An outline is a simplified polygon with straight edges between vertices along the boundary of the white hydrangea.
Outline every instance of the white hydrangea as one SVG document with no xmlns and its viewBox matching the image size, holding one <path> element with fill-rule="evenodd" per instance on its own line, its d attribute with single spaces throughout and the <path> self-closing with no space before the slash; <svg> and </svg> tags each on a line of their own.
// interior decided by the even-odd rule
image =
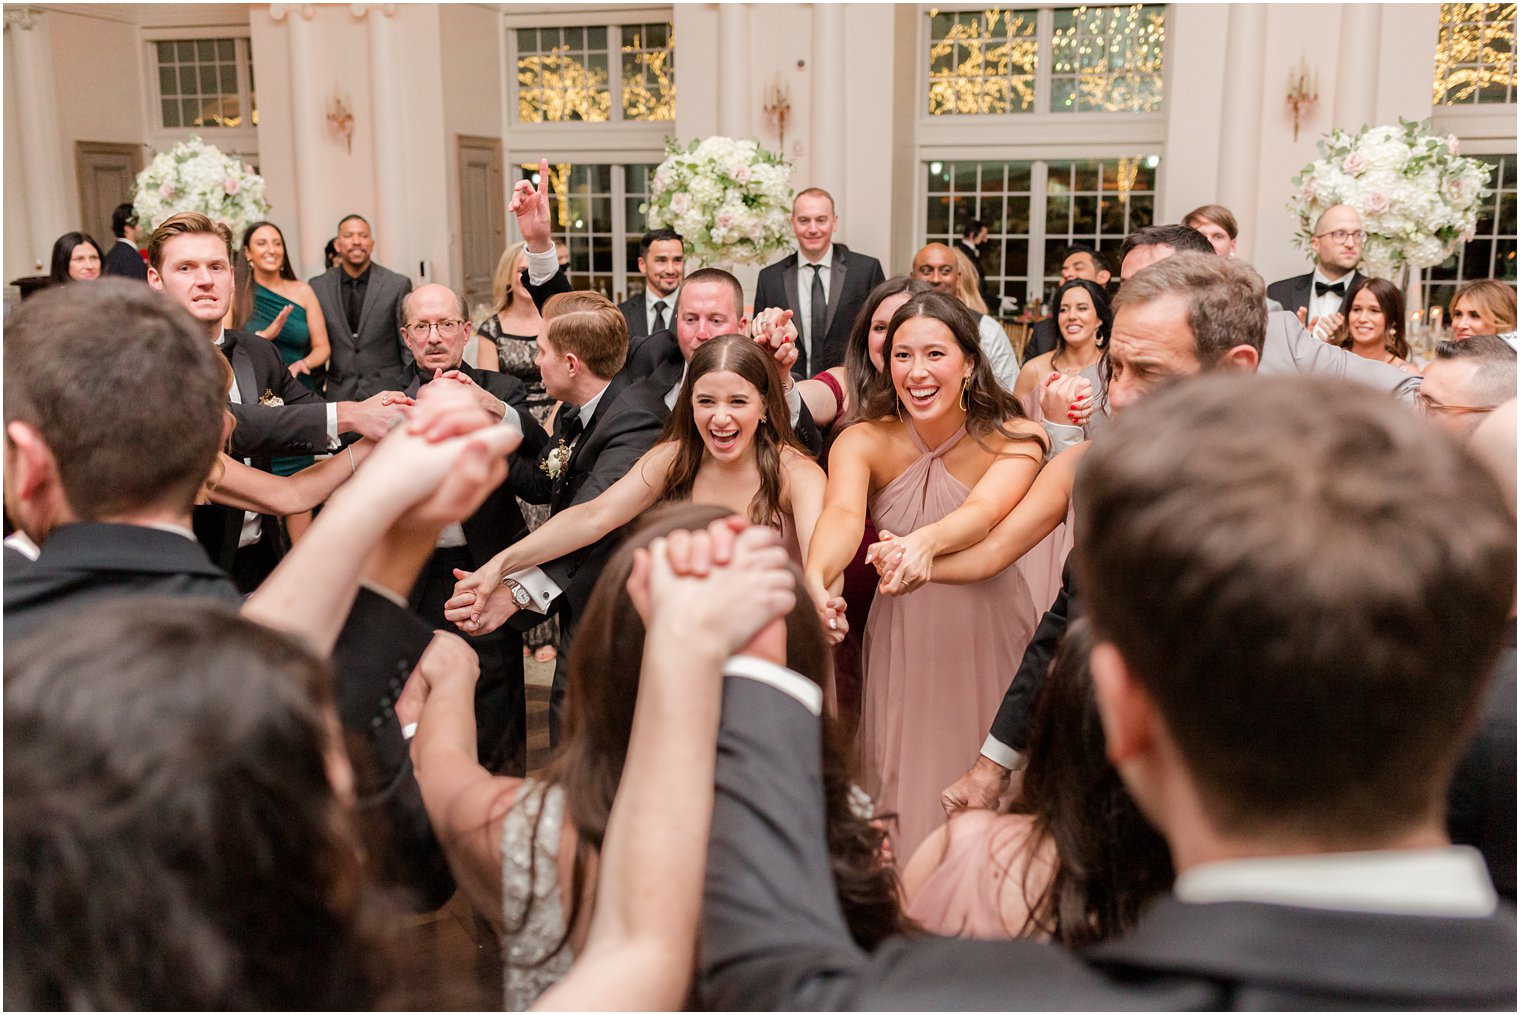
<svg viewBox="0 0 1520 1015">
<path fill-rule="evenodd" d="M 250 223 L 268 217 L 269 211 L 263 178 L 250 172 L 242 162 L 226 155 L 197 137 L 156 155 L 150 164 L 137 178 L 133 203 L 140 220 L 150 228 L 155 228 L 173 214 L 195 210 L 227 225 L 238 236 Z"/>
<path fill-rule="evenodd" d="M 754 263 L 763 261 L 790 242 L 791 167 L 775 154 L 764 150 L 756 140 L 712 136 L 682 147 L 668 143 L 666 160 L 656 169 L 651 187 L 651 199 L 644 208 L 650 228 L 671 227 L 681 234 L 691 256 L 705 263 Z"/>
</svg>

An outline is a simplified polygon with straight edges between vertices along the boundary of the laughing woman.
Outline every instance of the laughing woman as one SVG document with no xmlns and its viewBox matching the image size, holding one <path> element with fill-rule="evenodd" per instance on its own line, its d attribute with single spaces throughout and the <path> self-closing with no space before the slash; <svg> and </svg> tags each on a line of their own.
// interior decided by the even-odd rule
<svg viewBox="0 0 1520 1015">
<path fill-rule="evenodd" d="M 502 624 L 512 604 L 512 594 L 501 585 L 503 576 L 549 561 L 589 545 L 625 525 L 657 502 L 689 501 L 718 505 L 781 531 L 791 553 L 804 560 L 823 501 L 825 476 L 792 432 L 777 370 L 762 348 L 751 340 L 735 336 L 710 340 L 697 348 L 660 441 L 621 479 L 595 499 L 563 511 L 471 573 L 463 573 L 444 615 L 469 634 L 489 632 Z"/>
<path fill-rule="evenodd" d="M 822 602 L 856 552 L 867 515 L 906 541 L 902 570 L 908 573 L 928 571 L 936 554 L 975 544 L 1024 496 L 1042 465 L 1044 434 L 997 383 L 981 351 L 976 317 L 956 300 L 936 291 L 912 296 L 892 317 L 884 342 L 885 368 L 860 409 L 861 422 L 842 432 L 832 449 L 825 506 L 809 548 L 806 572 L 811 593 Z M 864 641 L 865 681 L 860 737 L 866 787 L 883 811 L 897 814 L 896 855 L 905 859 L 944 818 L 938 792 L 968 768 L 1037 621 L 1029 590 L 1019 569 L 1011 567 L 989 580 L 970 586 L 934 586 L 929 598 L 877 596 L 871 610 Z"/>
</svg>

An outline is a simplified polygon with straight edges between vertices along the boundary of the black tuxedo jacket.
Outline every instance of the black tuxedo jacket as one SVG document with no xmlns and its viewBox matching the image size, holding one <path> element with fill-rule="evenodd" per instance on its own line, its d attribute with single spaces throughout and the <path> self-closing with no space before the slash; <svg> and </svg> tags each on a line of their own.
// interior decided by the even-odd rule
<svg viewBox="0 0 1520 1015">
<path fill-rule="evenodd" d="M 619 303 L 618 308 L 627 322 L 629 335 L 631 343 L 650 334 L 652 322 L 649 317 L 644 292 Z M 673 325 L 675 296 L 673 294 L 665 299 L 669 305 L 665 315 L 666 327 Z"/>
<path fill-rule="evenodd" d="M 555 478 L 548 475 L 548 456 L 563 443 L 569 447 L 565 409 L 561 409 L 554 429 L 534 465 L 511 471 L 509 481 L 514 493 L 532 503 L 548 504 L 552 515 L 595 498 L 628 472 L 637 460 L 654 445 L 664 424 L 664 414 L 655 412 L 646 401 L 628 401 L 629 380 L 621 374 L 610 382 L 575 442 L 568 460 Z M 587 547 L 542 565 L 542 569 L 563 591 L 552 608 L 561 615 L 563 651 L 585 609 L 598 576 L 623 534 L 620 530 Z M 530 627 L 541 618 L 524 610 L 514 618 L 514 626 Z"/>
<path fill-rule="evenodd" d="M 1300 309 L 1306 309 L 1309 305 L 1312 293 L 1313 272 L 1306 274 L 1292 277 L 1278 281 L 1267 287 L 1267 298 L 1278 301 L 1286 312 L 1295 313 Z M 1354 270 L 1345 278 L 1347 290 L 1361 277 L 1360 273 Z"/>
<path fill-rule="evenodd" d="M 1074 573 L 1069 559 L 1063 568 L 1063 584 L 1051 606 L 1043 616 L 1023 655 L 1019 666 L 1006 691 L 989 731 L 999 742 L 1021 753 L 1028 751 L 1031 720 L 1051 662 L 1070 623 L 1080 615 Z"/>
<path fill-rule="evenodd" d="M 808 336 L 809 343 L 807 370 L 812 375 L 842 363 L 850 332 L 868 294 L 885 279 L 880 263 L 873 257 L 854 253 L 836 242 L 830 266 L 830 296 L 825 321 L 825 333 L 821 344 L 815 336 Z M 806 327 L 799 310 L 798 285 L 811 283 L 811 276 L 799 281 L 798 256 L 794 253 L 760 270 L 754 304 L 754 315 L 771 308 L 792 309 L 799 332 L 805 332 Z"/>
<path fill-rule="evenodd" d="M 232 366 L 242 403 L 228 403 L 237 423 L 230 442 L 233 456 L 249 458 L 253 466 L 267 472 L 271 470 L 273 451 L 326 452 L 328 445 L 326 402 L 289 373 L 273 343 L 250 332 L 226 330 L 221 348 Z M 200 505 L 194 511 L 194 530 L 215 564 L 231 572 L 245 512 L 220 505 Z M 261 537 L 276 558 L 282 555 L 285 548 L 275 516 L 264 515 Z"/>
<path fill-rule="evenodd" d="M 509 482 L 505 482 L 488 496 L 477 511 L 461 524 L 473 567 L 478 567 L 506 547 L 526 535 L 528 530 Z M 522 381 L 514 376 L 493 371 L 482 371 L 463 363 L 457 369 L 480 387 L 515 409 L 521 422 L 523 442 L 509 457 L 509 475 L 533 470 L 549 437 L 529 411 L 526 388 Z M 413 397 L 430 378 L 424 378 L 412 363 L 407 368 L 405 394 Z"/>
<path fill-rule="evenodd" d="M 1517 666 L 1515 631 L 1512 627 L 1508 644 L 1499 656 L 1472 743 L 1458 765 L 1448 795 L 1448 830 L 1453 842 L 1473 846 L 1481 851 L 1497 891 L 1512 903 L 1516 897 Z"/>
<path fill-rule="evenodd" d="M 828 854 L 823 784 L 818 771 L 822 728 L 818 717 L 782 690 L 749 678 L 726 677 L 718 751 L 717 790 L 702 912 L 699 984 L 702 1006 L 714 1010 L 1044 1010 L 1415 1008 L 1514 1008 L 1516 997 L 1516 936 L 1513 910 L 1482 918 L 1404 916 L 1237 902 L 1187 905 L 1168 896 L 1156 901 L 1129 936 L 1077 951 L 1030 940 L 995 942 L 921 936 L 890 938 L 869 955 L 855 945 L 839 907 Z"/>
<path fill-rule="evenodd" d="M 360 589 L 332 658 L 338 711 L 350 739 L 368 747 L 368 763 L 354 766 L 360 780 L 361 819 L 376 831 L 375 847 L 386 879 L 414 890 L 421 909 L 433 909 L 447 900 L 454 884 L 428 823 L 393 706 L 404 683 L 431 640 L 431 628 L 409 612 L 371 591 Z M 87 622 L 92 605 L 123 596 L 164 596 L 167 610 L 175 601 L 190 598 L 222 602 L 235 609 L 242 600 L 228 576 L 216 567 L 198 544 L 176 533 L 134 525 L 84 522 L 62 526 L 49 535 L 36 563 L 4 573 L 4 636 L 12 644 L 28 637 L 66 637 L 70 627 Z"/>
<path fill-rule="evenodd" d="M 119 238 L 106 255 L 102 267 L 102 274 L 135 279 L 143 281 L 147 281 L 147 266 L 138 250 Z"/>
<path fill-rule="evenodd" d="M 1054 350 L 1057 346 L 1058 335 L 1056 314 L 1033 323 L 1029 338 L 1026 344 L 1021 359 L 1021 365 L 1026 364 L 1037 356 Z"/>
</svg>

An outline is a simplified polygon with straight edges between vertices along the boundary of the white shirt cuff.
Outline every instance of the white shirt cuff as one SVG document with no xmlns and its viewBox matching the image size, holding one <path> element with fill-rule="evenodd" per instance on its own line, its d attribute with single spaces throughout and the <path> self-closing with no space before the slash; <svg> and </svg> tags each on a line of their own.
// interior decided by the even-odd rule
<svg viewBox="0 0 1520 1015">
<path fill-rule="evenodd" d="M 409 605 L 406 599 L 393 590 L 368 581 L 361 581 L 360 586 L 391 602 L 402 609 L 409 609 Z"/>
<path fill-rule="evenodd" d="M 504 411 L 501 423 L 512 426 L 520 436 L 523 430 L 519 413 L 513 406 L 503 400 L 498 399 Z"/>
<path fill-rule="evenodd" d="M 729 659 L 723 668 L 726 676 L 747 678 L 770 686 L 795 699 L 814 715 L 822 715 L 822 689 L 816 683 L 789 669 L 753 656 L 739 655 Z"/>
<path fill-rule="evenodd" d="M 1051 443 L 1047 458 L 1053 457 L 1063 451 L 1081 442 L 1085 437 L 1083 427 L 1058 423 L 1047 419 L 1041 422 Z"/>
<path fill-rule="evenodd" d="M 334 402 L 328 402 L 326 408 L 326 417 L 328 445 L 328 451 L 335 451 L 342 447 L 339 437 L 338 428 L 338 404 Z"/>
<path fill-rule="evenodd" d="M 980 755 L 1010 771 L 1014 771 L 1022 768 L 1024 763 L 1023 755 L 989 735 L 980 749 Z"/>
<path fill-rule="evenodd" d="M 552 243 L 548 250 L 537 252 L 529 250 L 525 250 L 525 260 L 530 284 L 541 285 L 553 277 L 559 270 L 556 250 Z"/>
<path fill-rule="evenodd" d="M 790 386 L 784 393 L 784 397 L 789 414 L 789 422 L 795 428 L 799 420 L 803 401 L 796 383 L 794 379 Z"/>
<path fill-rule="evenodd" d="M 555 599 L 562 594 L 562 589 L 540 567 L 533 567 L 512 573 L 506 576 L 516 581 L 529 593 L 530 603 L 522 609 L 538 614 L 545 614 Z"/>
</svg>

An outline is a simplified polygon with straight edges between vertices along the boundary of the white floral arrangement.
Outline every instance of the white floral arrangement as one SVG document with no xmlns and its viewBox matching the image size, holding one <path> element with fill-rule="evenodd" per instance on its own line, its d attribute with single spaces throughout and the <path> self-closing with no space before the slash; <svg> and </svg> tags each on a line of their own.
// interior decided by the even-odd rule
<svg viewBox="0 0 1520 1015">
<path fill-rule="evenodd" d="M 194 137 L 154 156 L 150 165 L 137 176 L 133 204 L 140 223 L 154 230 L 167 218 L 180 212 L 199 212 L 230 227 L 237 242 L 245 226 L 268 217 L 270 205 L 265 198 L 265 182 L 261 176 L 250 171 L 241 160 L 226 155 L 214 146 Z"/>
<path fill-rule="evenodd" d="M 1338 128 L 1317 143 L 1321 156 L 1292 180 L 1298 188 L 1287 209 L 1299 218 L 1299 244 L 1308 250 L 1314 222 L 1329 207 L 1343 203 L 1359 211 L 1366 234 L 1360 268 L 1366 274 L 1390 280 L 1404 267 L 1416 270 L 1442 263 L 1460 243 L 1471 239 L 1492 167 L 1461 155 L 1455 136 L 1437 137 L 1429 133 L 1429 121 L 1404 121 L 1397 126 L 1366 127 L 1354 135 Z"/>
<path fill-rule="evenodd" d="M 794 242 L 790 224 L 792 167 L 778 155 L 762 148 L 755 140 L 713 136 L 684 147 L 667 140 L 667 157 L 657 168 L 651 184 L 649 202 L 644 205 L 649 229 L 670 228 L 681 234 L 689 256 L 709 265 L 721 263 L 764 263 L 774 253 Z"/>
</svg>

